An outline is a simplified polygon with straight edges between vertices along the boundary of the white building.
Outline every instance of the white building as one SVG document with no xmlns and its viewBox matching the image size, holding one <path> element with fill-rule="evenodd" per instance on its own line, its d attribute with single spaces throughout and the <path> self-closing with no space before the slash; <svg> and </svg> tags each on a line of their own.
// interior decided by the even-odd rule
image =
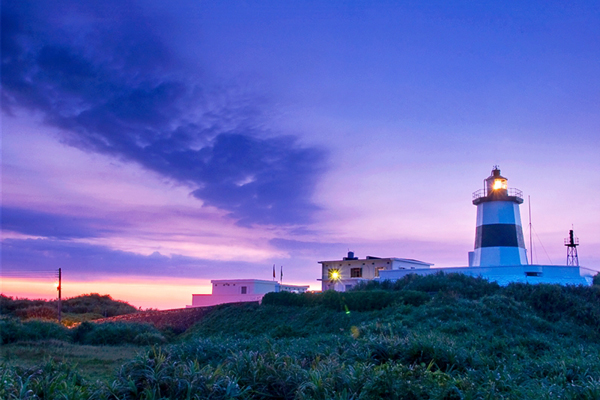
<svg viewBox="0 0 600 400">
<path fill-rule="evenodd" d="M 569 285 L 583 285 L 588 286 L 592 285 L 593 277 L 599 272 L 586 268 L 569 266 L 528 264 L 528 265 L 469 267 L 454 267 L 442 268 L 420 269 L 409 271 L 395 270 L 397 271 L 382 271 L 379 279 L 395 281 L 402 278 L 409 273 L 415 273 L 419 275 L 425 275 L 434 274 L 441 271 L 445 273 L 459 273 L 475 277 L 481 277 L 490 281 L 494 281 L 503 286 L 513 283 L 528 283 L 532 284 L 539 283 Z"/>
<path fill-rule="evenodd" d="M 358 283 L 364 281 L 379 278 L 381 272 L 385 270 L 411 270 L 429 268 L 434 265 L 417 260 L 398 258 L 384 258 L 368 256 L 364 259 L 360 259 L 354 256 L 354 252 L 348 252 L 348 256 L 343 258 L 342 260 L 320 261 L 322 272 L 321 278 L 323 291 L 331 289 L 338 291 L 344 291 L 350 289 Z"/>
<path fill-rule="evenodd" d="M 266 293 L 284 291 L 300 293 L 306 292 L 310 286 L 285 285 L 275 281 L 252 279 L 233 279 L 229 280 L 212 280 L 212 294 L 192 294 L 192 305 L 185 306 L 187 308 L 211 306 L 226 303 L 247 302 L 252 302 L 256 301 L 260 302 Z"/>
</svg>

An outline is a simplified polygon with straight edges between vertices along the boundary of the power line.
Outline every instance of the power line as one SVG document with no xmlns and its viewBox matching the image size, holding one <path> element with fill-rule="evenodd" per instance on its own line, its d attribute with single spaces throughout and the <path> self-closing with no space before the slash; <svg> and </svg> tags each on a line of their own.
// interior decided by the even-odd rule
<svg viewBox="0 0 600 400">
<path fill-rule="evenodd" d="M 541 240 L 538 235 L 536 229 L 532 227 L 533 232 L 535 235 L 539 243 L 542 247 L 543 250 L 547 257 L 550 262 L 551 266 L 552 265 L 554 264 L 544 246 Z"/>
<path fill-rule="evenodd" d="M 58 269 L 38 268 L 16 269 L 12 269 L 2 268 L 0 271 L 0 277 L 21 278 L 58 278 Z"/>
</svg>

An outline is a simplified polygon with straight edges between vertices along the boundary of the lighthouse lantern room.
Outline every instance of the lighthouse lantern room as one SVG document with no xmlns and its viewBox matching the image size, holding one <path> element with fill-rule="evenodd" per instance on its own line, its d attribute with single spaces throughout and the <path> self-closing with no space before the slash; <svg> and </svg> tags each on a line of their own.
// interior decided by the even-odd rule
<svg viewBox="0 0 600 400">
<path fill-rule="evenodd" d="M 519 189 L 508 188 L 507 179 L 501 175 L 498 166 L 494 166 L 491 175 L 485 179 L 484 188 L 473 193 L 473 204 L 477 206 L 477 216 L 475 246 L 471 266 L 475 267 L 484 266 L 510 266 L 527 264 L 527 259 L 520 216 L 519 205 L 523 203 L 522 193 Z"/>
</svg>

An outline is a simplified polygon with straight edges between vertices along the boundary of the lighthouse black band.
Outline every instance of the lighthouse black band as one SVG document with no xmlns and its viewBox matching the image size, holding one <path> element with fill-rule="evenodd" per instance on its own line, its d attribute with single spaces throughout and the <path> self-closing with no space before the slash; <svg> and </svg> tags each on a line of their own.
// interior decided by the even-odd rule
<svg viewBox="0 0 600 400">
<path fill-rule="evenodd" d="M 490 224 L 477 227 L 476 232 L 475 248 L 494 247 L 517 247 L 524 248 L 524 241 L 521 226 L 513 224 Z"/>
</svg>

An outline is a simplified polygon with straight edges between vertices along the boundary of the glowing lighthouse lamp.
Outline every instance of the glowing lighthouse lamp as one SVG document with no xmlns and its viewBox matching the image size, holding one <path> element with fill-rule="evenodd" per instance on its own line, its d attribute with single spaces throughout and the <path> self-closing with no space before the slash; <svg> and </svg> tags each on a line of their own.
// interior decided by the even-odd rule
<svg viewBox="0 0 600 400">
<path fill-rule="evenodd" d="M 500 169 L 494 165 L 491 175 L 484 180 L 484 188 L 473 193 L 473 204 L 477 206 L 477 215 L 475 244 L 471 266 L 511 266 L 527 264 L 527 259 L 520 216 L 519 205 L 523 203 L 522 191 L 515 189 L 509 189 L 506 178 L 500 175 Z"/>
</svg>

